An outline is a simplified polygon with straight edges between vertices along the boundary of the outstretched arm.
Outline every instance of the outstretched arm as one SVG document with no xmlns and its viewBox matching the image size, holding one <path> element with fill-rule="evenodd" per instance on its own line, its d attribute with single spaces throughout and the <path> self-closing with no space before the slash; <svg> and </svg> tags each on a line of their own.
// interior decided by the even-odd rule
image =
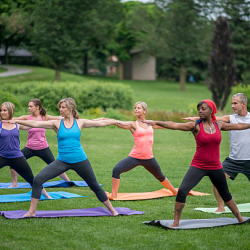
<svg viewBox="0 0 250 250">
<path fill-rule="evenodd" d="M 126 121 L 126 122 L 118 120 L 116 120 L 117 122 L 117 123 L 113 125 L 116 125 L 118 127 L 125 129 L 130 129 L 128 130 L 135 129 L 133 130 L 137 129 L 134 127 L 134 122 L 130 121 Z M 90 121 L 102 121 L 113 120 L 115 119 L 105 118 L 104 117 L 100 118 L 93 119 Z"/>
<path fill-rule="evenodd" d="M 11 119 L 18 120 L 29 120 L 29 115 L 22 115 L 24 116 L 14 117 Z"/>
<path fill-rule="evenodd" d="M 226 123 L 230 123 L 230 116 L 228 115 L 220 117 L 216 117 L 217 121 L 221 121 Z M 185 117 L 187 118 L 182 118 L 183 120 L 187 120 L 196 122 L 199 118 L 200 117 Z"/>
<path fill-rule="evenodd" d="M 53 120 L 60 120 L 64 118 L 61 116 L 56 116 L 46 115 L 45 118 L 46 121 Z"/>
<path fill-rule="evenodd" d="M 192 122 L 182 123 L 178 123 L 170 121 L 165 121 L 167 122 L 161 121 L 157 121 L 145 120 L 143 122 L 152 126 L 160 126 L 167 129 L 177 130 L 188 131 L 192 131 L 195 125 L 196 124 Z"/>
<path fill-rule="evenodd" d="M 16 123 L 24 126 L 20 126 L 20 129 L 22 129 L 22 127 L 26 126 L 34 128 L 38 128 L 53 129 L 55 130 L 56 126 L 57 128 L 56 123 L 59 121 L 42 121 L 26 120 L 19 120 L 11 119 L 13 120 L 3 121 L 5 122 L 12 123 L 12 124 Z"/>
<path fill-rule="evenodd" d="M 81 128 L 98 127 L 103 127 L 113 125 L 128 126 L 129 124 L 129 122 L 125 122 L 113 119 L 97 120 L 97 121 L 85 119 L 80 119 L 79 118 L 78 123 Z"/>
<path fill-rule="evenodd" d="M 220 129 L 223 131 L 237 130 L 241 130 L 248 129 L 250 128 L 250 124 L 240 123 L 236 124 L 230 123 L 219 122 Z"/>
</svg>

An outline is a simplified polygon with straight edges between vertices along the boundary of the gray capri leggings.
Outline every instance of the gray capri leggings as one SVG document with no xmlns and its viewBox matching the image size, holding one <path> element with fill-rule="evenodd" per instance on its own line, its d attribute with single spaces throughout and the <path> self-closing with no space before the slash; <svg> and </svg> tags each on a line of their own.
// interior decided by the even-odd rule
<svg viewBox="0 0 250 250">
<path fill-rule="evenodd" d="M 90 163 L 88 159 L 85 160 L 77 163 L 69 163 L 63 162 L 57 159 L 51 163 L 38 173 L 35 177 L 33 182 L 32 197 L 38 199 L 40 199 L 42 187 L 42 184 L 51 179 L 56 177 L 70 169 L 74 170 L 80 176 L 84 179 L 90 188 L 96 195 L 98 199 L 102 202 L 108 200 L 107 196 L 103 189 L 102 189 L 97 181 L 94 173 Z"/>
<path fill-rule="evenodd" d="M 204 176 L 209 176 L 210 179 L 213 184 L 217 189 L 224 202 L 229 202 L 232 198 L 232 197 L 229 191 L 225 175 L 223 169 L 213 170 L 206 170 L 191 166 L 184 177 L 180 186 L 178 192 L 176 199 L 177 202 L 184 203 L 186 202 L 186 198 L 191 189 L 197 185 L 201 180 Z"/>
<path fill-rule="evenodd" d="M 49 164 L 55 160 L 55 159 L 49 147 L 44 149 L 38 150 L 33 150 L 26 147 L 24 147 L 21 151 L 26 159 L 28 160 L 30 158 L 36 156 L 40 158 L 45 162 L 48 164 Z M 9 168 L 13 169 L 12 167 Z"/>
<path fill-rule="evenodd" d="M 128 157 L 122 160 L 114 167 L 112 177 L 118 179 L 120 179 L 120 174 L 123 174 L 121 173 L 129 171 L 132 169 L 140 165 L 142 166 L 158 179 L 160 182 L 164 181 L 166 177 L 163 174 L 160 167 L 155 158 L 150 159 L 148 160 L 144 160 L 133 158 L 129 156 Z"/>
<path fill-rule="evenodd" d="M 5 166 L 9 166 L 13 169 L 24 179 L 32 186 L 33 186 L 33 181 L 34 177 L 31 169 L 25 157 L 23 156 L 16 158 L 11 158 L 13 159 L 7 158 L 5 158 L 0 156 L 0 169 Z"/>
</svg>

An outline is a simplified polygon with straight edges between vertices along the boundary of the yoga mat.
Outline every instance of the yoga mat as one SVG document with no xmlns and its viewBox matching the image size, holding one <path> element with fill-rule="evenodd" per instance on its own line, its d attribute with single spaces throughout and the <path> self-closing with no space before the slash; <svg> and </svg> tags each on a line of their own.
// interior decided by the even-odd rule
<svg viewBox="0 0 250 250">
<path fill-rule="evenodd" d="M 62 180 L 58 181 L 53 181 L 45 182 L 43 185 L 43 187 L 63 187 L 77 186 L 82 187 L 88 187 L 87 183 L 84 181 L 67 181 Z M 17 187 L 14 187 L 10 189 L 27 188 L 31 188 L 30 184 L 28 183 L 19 182 Z M 13 184 L 10 182 L 8 183 L 0 183 L 0 189 L 9 189 L 9 185 L 10 186 Z M 102 184 L 98 184 L 101 186 L 102 186 Z"/>
<path fill-rule="evenodd" d="M 203 219 L 196 219 L 184 220 L 180 220 L 179 226 L 174 228 L 170 228 L 169 226 L 173 223 L 173 220 L 159 220 L 147 221 L 143 222 L 144 224 L 149 225 L 158 226 L 162 227 L 166 229 L 176 230 L 185 229 L 191 229 L 208 228 L 225 226 L 232 225 L 240 225 L 248 223 L 250 223 L 250 217 L 243 217 L 244 221 L 245 222 L 239 223 L 236 218 L 223 218 Z"/>
<path fill-rule="evenodd" d="M 36 217 L 33 218 L 49 218 L 56 217 L 54 218 L 65 217 L 76 217 L 89 216 L 87 217 L 94 216 L 94 217 L 101 216 L 111 216 L 111 214 L 109 211 L 102 207 L 94 207 L 96 208 L 76 209 L 65 210 L 51 211 L 45 211 L 47 210 L 41 211 L 37 211 L 36 213 Z M 11 219 L 24 219 L 26 218 L 22 217 L 28 211 L 22 210 L 15 210 L 13 211 L 0 211 L 0 215 L 2 215 L 6 218 Z M 116 210 L 120 215 L 140 215 L 145 213 L 142 211 L 131 210 L 128 208 L 121 207 L 117 207 Z"/>
<path fill-rule="evenodd" d="M 216 208 L 194 208 L 193 210 L 201 211 L 204 212 L 217 214 L 228 213 L 232 213 L 230 209 L 226 206 L 225 207 L 225 212 L 216 212 L 214 211 L 218 209 Z M 239 210 L 241 213 L 244 212 L 250 212 L 250 203 L 247 203 L 243 204 L 238 204 L 237 206 Z"/>
<path fill-rule="evenodd" d="M 27 201 L 31 201 L 31 195 L 32 191 L 30 191 L 27 193 L 16 194 L 0 195 L 0 203 L 19 202 Z M 56 192 L 48 192 L 48 194 L 53 198 L 51 199 L 47 199 L 42 193 L 40 200 L 51 200 L 64 199 L 75 198 L 84 197 L 88 197 L 86 196 L 82 196 L 72 193 L 60 191 Z"/>
<path fill-rule="evenodd" d="M 163 189 L 151 192 L 137 193 L 119 193 L 117 194 L 117 198 L 113 198 L 110 193 L 106 192 L 107 195 L 110 200 L 144 200 L 151 199 L 160 198 L 168 196 L 174 196 L 172 192 L 170 190 L 163 188 Z M 198 192 L 191 190 L 189 193 L 189 195 L 200 196 L 206 195 L 210 195 L 211 194 Z"/>
</svg>

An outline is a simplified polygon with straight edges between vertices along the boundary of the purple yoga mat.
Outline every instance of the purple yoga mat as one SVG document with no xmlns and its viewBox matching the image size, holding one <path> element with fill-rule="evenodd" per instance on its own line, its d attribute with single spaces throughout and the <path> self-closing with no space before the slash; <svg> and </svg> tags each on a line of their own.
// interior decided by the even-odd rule
<svg viewBox="0 0 250 250">
<path fill-rule="evenodd" d="M 111 214 L 109 211 L 102 207 L 97 207 L 93 208 L 77 209 L 63 210 L 59 210 L 55 211 L 55 210 L 50 211 L 50 210 L 37 211 L 36 213 L 36 217 L 34 218 L 47 218 L 56 217 L 54 218 L 63 217 L 72 217 L 93 216 L 95 217 L 100 216 L 111 216 Z M 23 219 L 25 218 L 21 216 L 28 212 L 24 210 L 16 210 L 12 211 L 0 211 L 0 215 L 2 215 L 9 219 Z M 142 211 L 131 210 L 128 208 L 121 207 L 117 207 L 116 210 L 120 215 L 137 215 L 144 214 L 144 212 Z"/>
</svg>

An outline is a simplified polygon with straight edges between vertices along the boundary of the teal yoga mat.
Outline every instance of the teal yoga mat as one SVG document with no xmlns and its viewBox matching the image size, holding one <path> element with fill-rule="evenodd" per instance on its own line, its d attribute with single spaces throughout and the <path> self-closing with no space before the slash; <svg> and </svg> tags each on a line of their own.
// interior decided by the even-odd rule
<svg viewBox="0 0 250 250">
<path fill-rule="evenodd" d="M 217 214 L 228 213 L 232 213 L 230 209 L 227 207 L 225 207 L 225 212 L 215 212 L 217 208 L 194 208 L 194 210 L 199 211 L 210 213 Z M 241 213 L 246 212 L 250 212 L 250 203 L 247 203 L 243 204 L 237 204 L 237 206 L 239 210 Z"/>
<path fill-rule="evenodd" d="M 14 194 L 0 195 L 0 203 L 19 202 L 27 201 L 31 201 L 31 195 L 32 191 L 28 192 L 29 193 Z M 82 196 L 72 193 L 61 191 L 57 191 L 59 192 L 48 192 L 48 194 L 53 198 L 51 199 L 46 199 L 44 195 L 41 195 L 40 201 L 41 200 L 52 200 L 65 199 L 76 198 L 85 197 L 89 197 L 87 196 Z"/>
</svg>

